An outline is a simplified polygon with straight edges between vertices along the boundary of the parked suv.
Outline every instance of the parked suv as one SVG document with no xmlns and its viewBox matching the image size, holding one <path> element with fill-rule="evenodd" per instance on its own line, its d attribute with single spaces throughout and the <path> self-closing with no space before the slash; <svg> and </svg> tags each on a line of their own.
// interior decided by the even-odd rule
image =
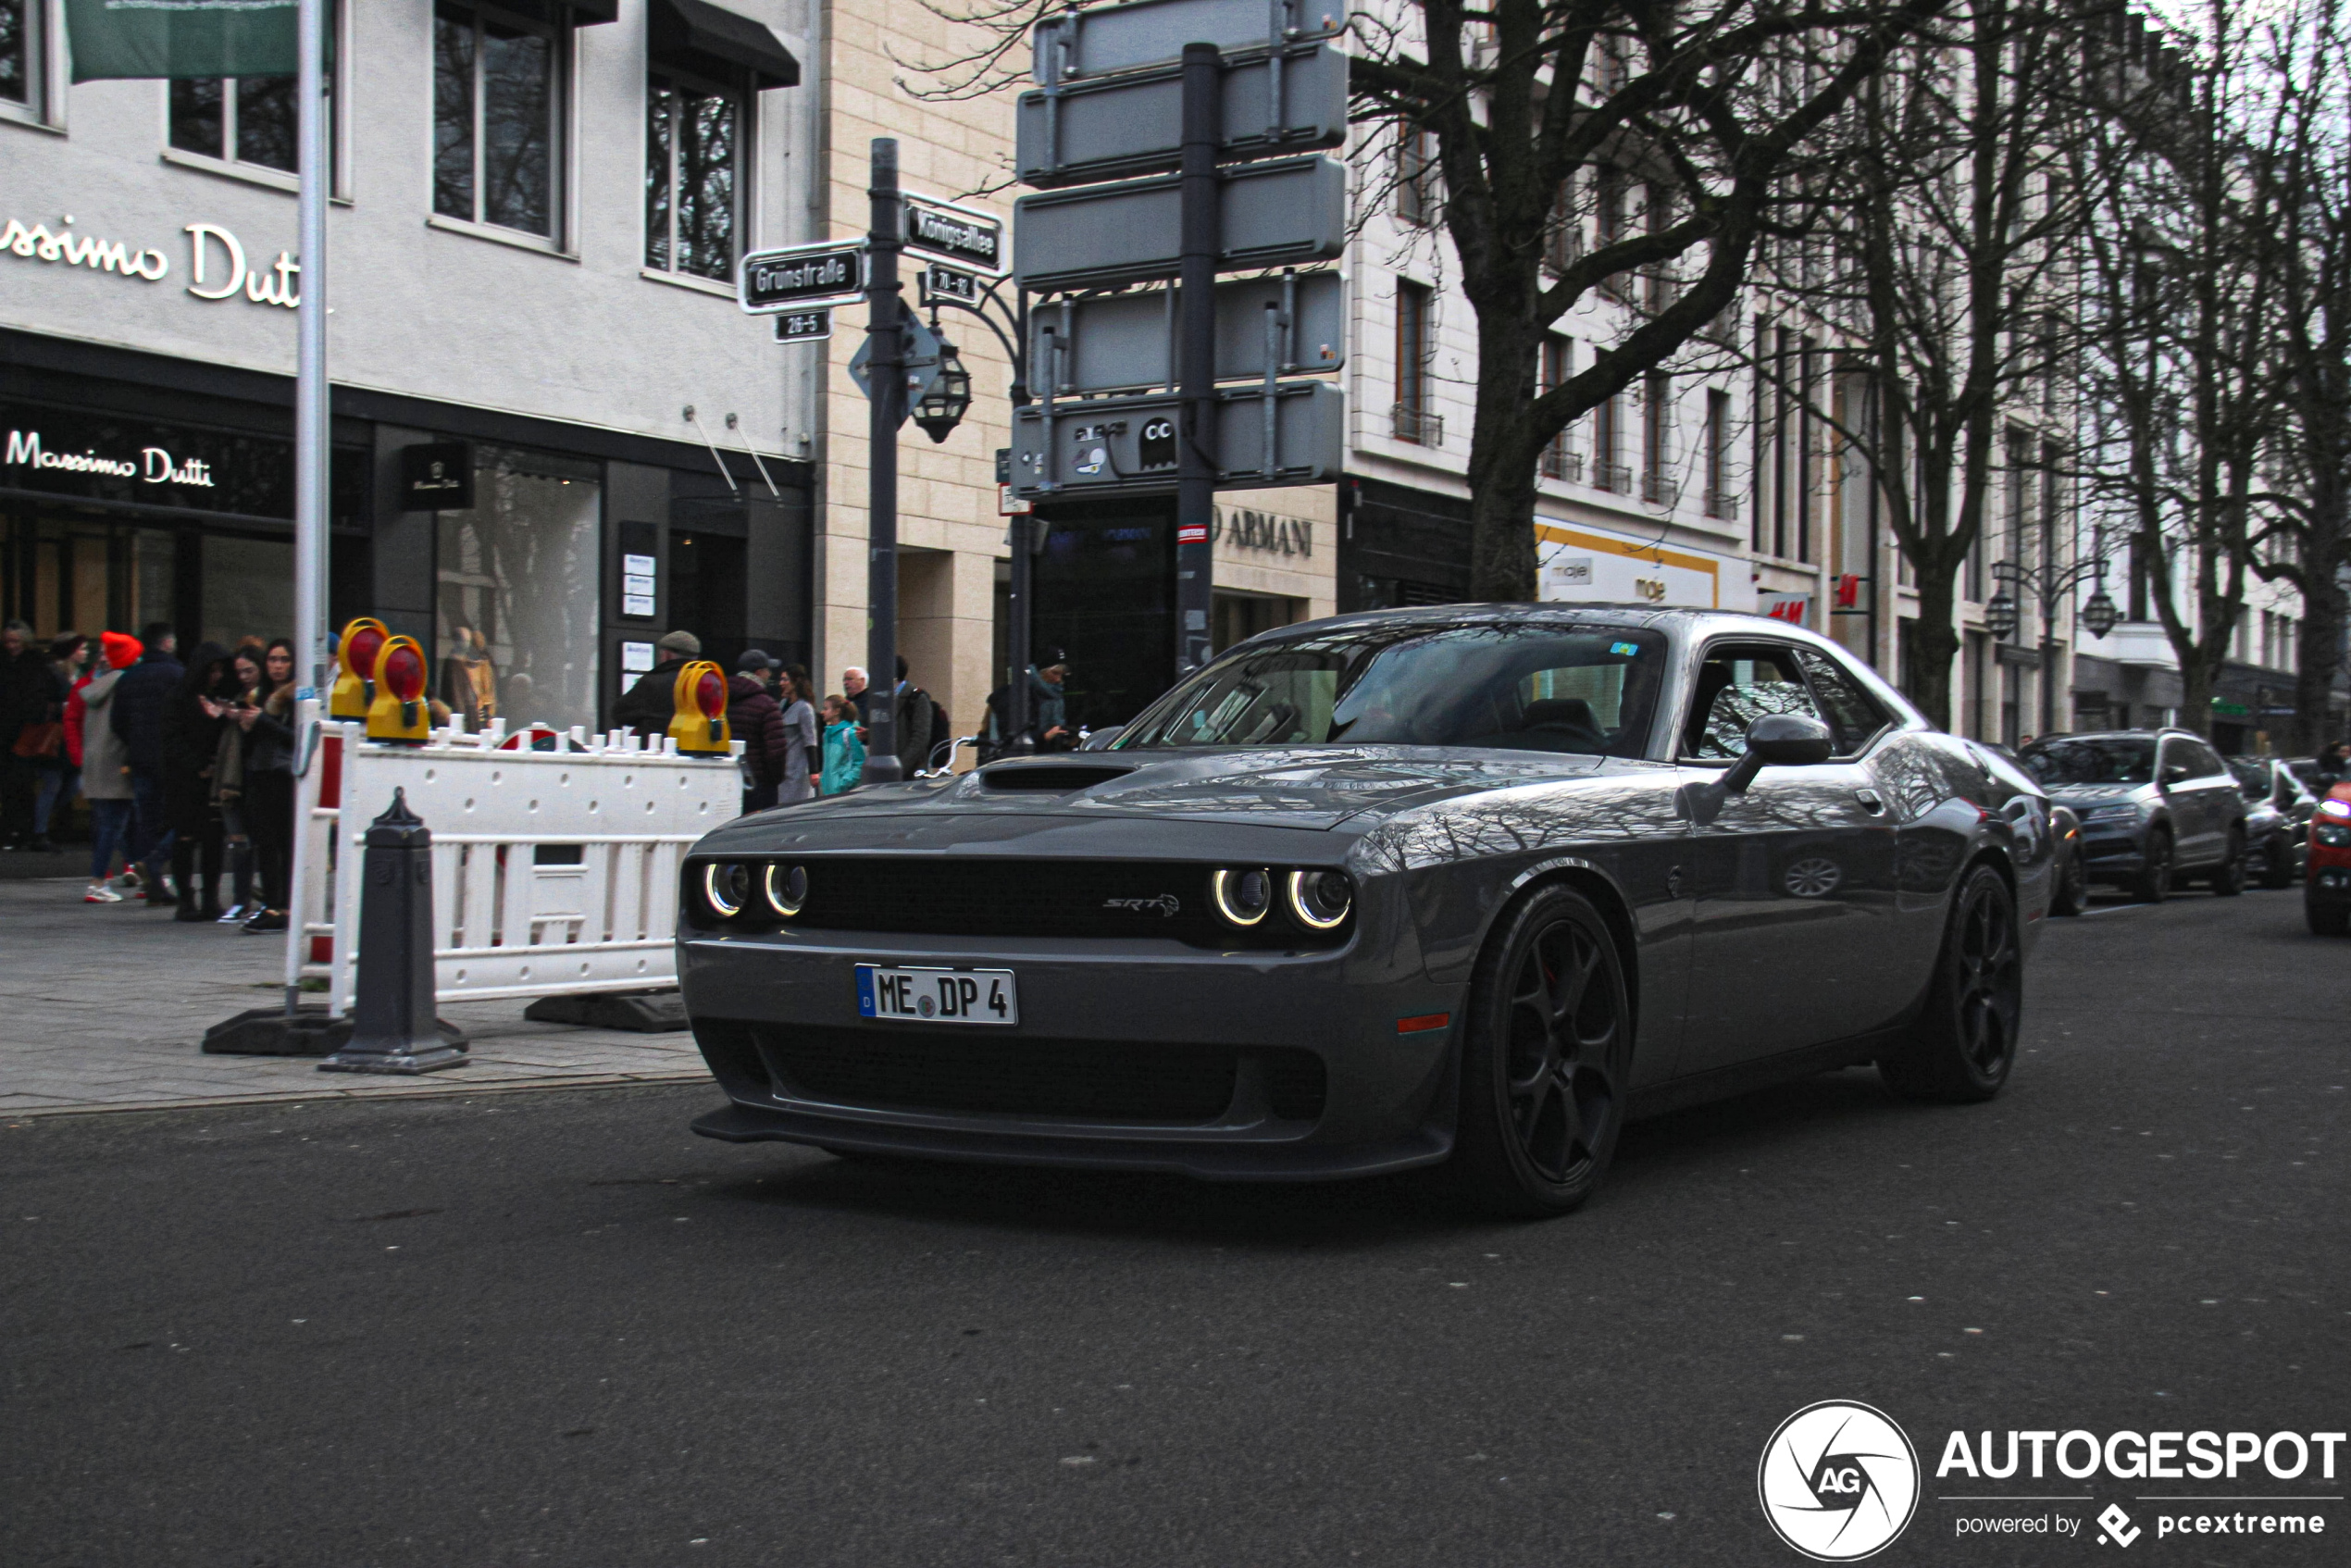
<svg viewBox="0 0 2351 1568">
<path fill-rule="evenodd" d="M 2306 900 L 2306 910 L 2310 929 L 2320 935 L 2343 936 L 2351 933 L 2351 783 L 2336 783 L 2319 805 L 2311 822 Z"/>
<path fill-rule="evenodd" d="M 2201 877 L 2221 897 L 2244 890 L 2248 844 L 2245 803 L 2234 775 L 2207 741 L 2187 731 L 2164 729 L 2052 736 L 2024 750 L 2021 761 L 2057 804 L 2068 806 L 2081 817 L 2083 861 L 2091 881 L 2122 885 L 2143 901 L 2160 902 L 2181 881 Z"/>
</svg>

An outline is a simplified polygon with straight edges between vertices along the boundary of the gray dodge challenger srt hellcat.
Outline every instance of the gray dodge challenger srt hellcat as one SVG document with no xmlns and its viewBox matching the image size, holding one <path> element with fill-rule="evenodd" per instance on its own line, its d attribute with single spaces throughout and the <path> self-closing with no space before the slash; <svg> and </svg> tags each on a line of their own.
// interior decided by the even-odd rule
<svg viewBox="0 0 2351 1568">
<path fill-rule="evenodd" d="M 680 984 L 699 1044 L 728 1101 L 694 1128 L 725 1140 L 786 1139 L 834 1150 L 1279 1180 L 1357 1176 L 1449 1163 L 1483 1206 L 1530 1216 L 1568 1211 L 1595 1190 L 1626 1117 L 1819 1070 L 1872 1062 L 1899 1094 L 1966 1101 L 1997 1094 L 2016 1056 L 2023 958 L 2046 916 L 2054 863 L 2046 798 L 2005 758 L 1934 729 L 1897 693 L 1831 640 L 1751 615 L 1603 605 L 1463 605 L 1353 614 L 1260 634 L 1169 691 L 1102 748 L 1017 760 L 749 815 L 705 837 L 683 865 Z"/>
</svg>

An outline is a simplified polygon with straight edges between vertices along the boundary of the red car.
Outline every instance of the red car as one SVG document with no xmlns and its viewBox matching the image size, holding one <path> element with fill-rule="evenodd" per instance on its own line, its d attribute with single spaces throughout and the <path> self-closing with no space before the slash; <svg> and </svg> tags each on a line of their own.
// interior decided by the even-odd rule
<svg viewBox="0 0 2351 1568">
<path fill-rule="evenodd" d="M 2306 884 L 2306 912 L 2310 929 L 2316 934 L 2337 936 L 2351 934 L 2351 780 L 2333 785 L 2311 819 L 2308 866 Z"/>
</svg>

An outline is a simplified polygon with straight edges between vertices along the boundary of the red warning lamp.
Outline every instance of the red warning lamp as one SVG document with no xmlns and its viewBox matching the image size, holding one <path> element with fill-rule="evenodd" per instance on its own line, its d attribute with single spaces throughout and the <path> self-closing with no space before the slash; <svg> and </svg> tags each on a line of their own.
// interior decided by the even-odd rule
<svg viewBox="0 0 2351 1568">
<path fill-rule="evenodd" d="M 667 731 L 681 753 L 725 754 L 731 751 L 731 733 L 727 716 L 727 679 L 717 665 L 708 661 L 692 661 L 680 668 L 674 689 L 675 713 Z"/>
<path fill-rule="evenodd" d="M 390 633 L 382 622 L 370 617 L 358 617 L 347 624 L 337 644 L 339 673 L 330 693 L 329 717 L 333 719 L 366 720 L 374 696 L 372 679 L 377 659 Z"/>
<path fill-rule="evenodd" d="M 367 713 L 367 737 L 371 740 L 420 745 L 429 739 L 430 716 L 424 699 L 428 671 L 422 649 L 414 639 L 400 636 L 386 638 L 378 653 L 373 676 L 375 695 Z"/>
</svg>

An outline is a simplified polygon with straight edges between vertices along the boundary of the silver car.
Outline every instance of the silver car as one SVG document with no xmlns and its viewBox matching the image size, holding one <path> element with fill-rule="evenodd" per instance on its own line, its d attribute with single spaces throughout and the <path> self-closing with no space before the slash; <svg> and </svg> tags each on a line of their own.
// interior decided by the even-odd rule
<svg viewBox="0 0 2351 1568">
<path fill-rule="evenodd" d="M 2306 788 L 2294 770 L 2282 760 L 2271 757 L 2240 756 L 2228 759 L 2247 804 L 2246 830 L 2250 852 L 2247 874 L 2266 889 L 2282 890 L 2301 885 L 2308 856 L 2309 824 L 2317 807 L 2317 798 Z"/>
<path fill-rule="evenodd" d="M 2245 890 L 2249 842 L 2245 801 L 2229 766 L 2207 741 L 2188 731 L 2165 729 L 2052 736 L 2024 750 L 2021 761 L 2056 803 L 2069 807 L 2082 819 L 2082 860 L 2091 881 L 2122 886 L 2145 902 L 2159 902 L 2190 877 L 2204 880 L 2220 896 L 2234 896 Z"/>
</svg>

